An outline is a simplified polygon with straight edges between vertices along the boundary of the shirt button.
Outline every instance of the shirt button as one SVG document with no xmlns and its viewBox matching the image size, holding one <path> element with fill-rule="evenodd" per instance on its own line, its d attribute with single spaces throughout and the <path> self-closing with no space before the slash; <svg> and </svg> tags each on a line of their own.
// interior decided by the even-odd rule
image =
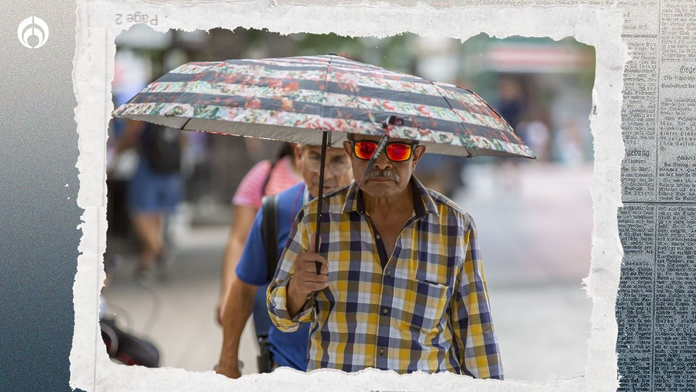
<svg viewBox="0 0 696 392">
<path fill-rule="evenodd" d="M 386 272 L 387 276 L 391 277 L 392 276 L 392 272 L 391 270 L 387 270 Z"/>
<path fill-rule="evenodd" d="M 379 239 L 377 240 L 381 239 L 381 236 L 380 235 L 376 235 L 376 239 Z"/>
<path fill-rule="evenodd" d="M 384 349 L 382 348 L 380 348 L 379 353 L 380 355 L 384 355 Z"/>
<path fill-rule="evenodd" d="M 383 314 L 387 315 L 386 314 L 388 313 L 388 309 L 386 308 L 383 309 Z"/>
</svg>

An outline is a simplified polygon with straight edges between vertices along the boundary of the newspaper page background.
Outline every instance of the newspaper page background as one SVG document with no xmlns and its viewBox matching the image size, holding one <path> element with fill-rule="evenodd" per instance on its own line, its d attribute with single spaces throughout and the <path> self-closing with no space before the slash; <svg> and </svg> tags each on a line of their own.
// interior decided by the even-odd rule
<svg viewBox="0 0 696 392">
<path fill-rule="evenodd" d="M 282 381 L 288 389 L 397 390 L 441 390 L 466 387 L 477 390 L 618 390 L 633 391 L 687 390 L 695 384 L 695 372 L 693 268 L 696 184 L 691 178 L 696 170 L 694 107 L 696 80 L 696 62 L 692 61 L 696 2 L 660 1 L 467 1 L 465 7 L 456 1 L 402 1 L 382 2 L 319 0 L 233 1 L 221 6 L 210 1 L 107 2 L 83 0 L 78 7 L 78 49 L 75 62 L 75 89 L 79 104 L 76 115 L 80 137 L 80 191 L 78 202 L 85 212 L 75 288 L 76 325 L 71 358 L 71 385 L 86 390 L 153 390 L 234 388 L 268 390 Z M 570 36 L 597 49 L 597 63 L 592 120 L 596 165 L 592 188 L 595 223 L 591 269 L 587 291 L 593 300 L 592 335 L 588 344 L 588 363 L 584 377 L 572 379 L 553 379 L 544 384 L 513 382 L 489 382 L 445 374 L 434 376 L 416 374 L 398 378 L 394 373 L 371 370 L 348 376 L 335 371 L 320 371 L 305 375 L 283 369 L 271 375 L 256 375 L 233 381 L 208 373 L 192 373 L 177 369 L 126 368 L 109 362 L 101 342 L 95 339 L 97 296 L 104 276 L 101 261 L 105 245 L 104 141 L 111 108 L 109 85 L 113 73 L 114 37 L 129 25 L 116 26 L 113 19 L 116 12 L 123 14 L 139 12 L 160 15 L 158 30 L 252 27 L 287 33 L 303 32 L 382 36 L 407 31 L 423 34 L 440 34 L 463 40 L 480 32 L 499 37 L 513 35 L 563 37 Z M 623 262 L 619 238 L 624 249 Z"/>
<path fill-rule="evenodd" d="M 696 176 L 696 64 L 692 56 L 695 50 L 693 31 L 696 26 L 696 1 L 646 1 L 627 6 L 623 37 L 629 48 L 632 59 L 627 65 L 624 81 L 624 105 L 622 113 L 622 124 L 626 155 L 622 167 L 622 200 L 624 205 L 619 214 L 619 228 L 624 254 L 616 313 L 619 329 L 617 347 L 619 371 L 622 377 L 620 391 L 665 391 L 692 390 L 696 384 L 696 331 L 694 279 L 696 271 L 692 260 L 696 251 Z"/>
</svg>

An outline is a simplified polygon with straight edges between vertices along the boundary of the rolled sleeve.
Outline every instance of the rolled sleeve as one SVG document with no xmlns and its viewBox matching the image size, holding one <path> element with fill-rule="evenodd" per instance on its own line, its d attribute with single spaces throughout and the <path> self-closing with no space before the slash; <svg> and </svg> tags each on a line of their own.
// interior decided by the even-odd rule
<svg viewBox="0 0 696 392">
<path fill-rule="evenodd" d="M 286 332 L 295 332 L 299 327 L 301 323 L 307 323 L 313 321 L 313 315 L 314 305 L 313 296 L 309 295 L 302 308 L 294 318 L 291 318 L 287 309 L 287 286 L 288 280 L 271 290 L 270 284 L 267 293 L 267 303 L 271 320 L 279 330 Z"/>
<path fill-rule="evenodd" d="M 294 224 L 280 259 L 280 263 L 272 280 L 267 289 L 267 304 L 269 315 L 271 320 L 278 329 L 285 332 L 293 332 L 297 330 L 301 323 L 312 322 L 314 318 L 314 297 L 310 295 L 301 309 L 295 317 L 291 319 L 287 306 L 288 292 L 287 288 L 294 271 L 294 261 L 297 255 L 305 251 L 309 248 L 308 231 L 304 218 L 305 214 L 301 211 Z"/>
<path fill-rule="evenodd" d="M 464 262 L 457 276 L 457 290 L 452 299 L 452 321 L 457 349 L 457 354 L 463 374 L 471 375 L 476 378 L 486 378 L 503 379 L 503 368 L 499 348 L 492 321 L 490 307 L 482 261 L 480 256 L 476 229 L 473 221 L 469 220 L 462 226 L 466 228 L 460 237 L 462 242 L 459 247 L 462 251 Z"/>
</svg>

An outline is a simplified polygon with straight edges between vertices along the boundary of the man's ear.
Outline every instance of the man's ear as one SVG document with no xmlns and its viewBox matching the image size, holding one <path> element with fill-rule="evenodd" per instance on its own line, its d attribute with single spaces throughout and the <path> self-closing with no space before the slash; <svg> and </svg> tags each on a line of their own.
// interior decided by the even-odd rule
<svg viewBox="0 0 696 392">
<path fill-rule="evenodd" d="M 422 145 L 419 145 L 414 149 L 413 154 L 413 168 L 414 170 L 416 166 L 420 159 L 426 151 L 426 147 Z"/>
<path fill-rule="evenodd" d="M 352 158 L 352 144 L 348 141 L 343 141 L 343 147 L 347 155 L 348 155 L 349 159 Z"/>
<path fill-rule="evenodd" d="M 301 168 L 302 158 L 302 146 L 299 144 L 295 144 L 294 147 L 294 156 L 296 167 Z"/>
</svg>

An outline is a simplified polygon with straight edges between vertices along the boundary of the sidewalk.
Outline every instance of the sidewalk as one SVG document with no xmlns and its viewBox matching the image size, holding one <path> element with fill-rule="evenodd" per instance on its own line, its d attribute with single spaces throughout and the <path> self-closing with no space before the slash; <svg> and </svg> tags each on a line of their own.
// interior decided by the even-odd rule
<svg viewBox="0 0 696 392">
<path fill-rule="evenodd" d="M 455 201 L 473 217 L 477 227 L 495 325 L 501 349 L 507 379 L 543 381 L 552 375 L 561 376 L 583 375 L 587 356 L 586 343 L 590 333 L 590 317 L 592 302 L 582 288 L 582 279 L 589 275 L 592 225 L 592 203 L 589 191 L 593 168 L 567 169 L 530 162 L 523 162 L 515 175 L 520 181 L 516 192 L 506 191 L 492 165 L 470 165 L 465 172 L 469 185 L 468 192 L 455 196 Z"/>
<path fill-rule="evenodd" d="M 591 301 L 582 289 L 581 281 L 589 272 L 592 210 L 589 188 L 591 168 L 569 172 L 552 167 L 527 165 L 519 175 L 522 190 L 515 195 L 501 193 L 494 180 L 493 169 L 488 165 L 469 165 L 466 172 L 470 191 L 456 196 L 455 201 L 472 215 L 477 225 L 495 325 L 500 343 L 507 379 L 543 381 L 552 376 L 573 376 L 583 374 L 587 355 L 585 344 L 590 332 Z M 218 295 L 221 262 L 229 228 L 224 226 L 192 228 L 178 239 L 168 282 L 157 282 L 150 290 L 139 286 L 130 279 L 134 259 L 128 260 L 115 272 L 114 280 L 104 294 L 123 327 L 149 338 L 160 348 L 162 366 L 181 368 L 193 371 L 210 371 L 218 361 L 222 339 L 221 330 L 215 321 L 214 311 Z M 242 341 L 241 358 L 244 363 L 243 375 L 256 371 L 255 357 L 257 352 L 252 326 L 248 322 Z"/>
</svg>

